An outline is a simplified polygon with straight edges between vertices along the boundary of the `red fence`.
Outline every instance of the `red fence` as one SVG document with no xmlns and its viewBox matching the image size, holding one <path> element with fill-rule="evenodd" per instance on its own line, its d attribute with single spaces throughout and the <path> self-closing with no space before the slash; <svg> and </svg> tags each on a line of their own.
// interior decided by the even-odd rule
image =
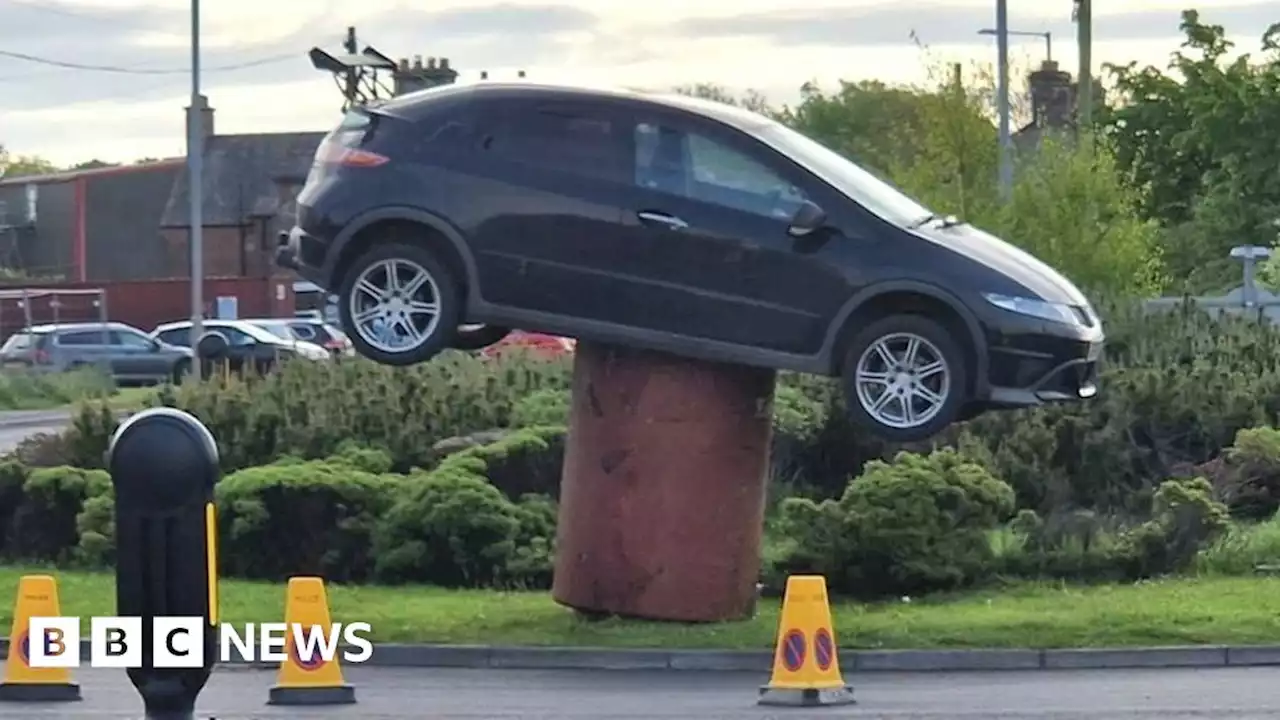
<svg viewBox="0 0 1280 720">
<path fill-rule="evenodd" d="M 91 322 L 100 320 L 99 294 L 85 291 L 102 290 L 105 298 L 107 320 L 126 323 L 147 331 L 162 323 L 186 319 L 191 315 L 190 282 L 185 279 L 92 283 L 46 283 L 27 285 L 8 283 L 0 286 L 0 335 L 6 336 L 25 326 L 29 319 L 22 305 L 22 290 L 26 289 L 30 307 L 30 322 L 34 324 L 61 322 Z M 284 278 L 211 278 L 204 281 L 203 295 L 206 317 L 217 317 L 218 298 L 235 298 L 235 315 L 240 318 L 267 317 L 292 317 L 295 311 L 295 301 L 291 280 Z"/>
</svg>

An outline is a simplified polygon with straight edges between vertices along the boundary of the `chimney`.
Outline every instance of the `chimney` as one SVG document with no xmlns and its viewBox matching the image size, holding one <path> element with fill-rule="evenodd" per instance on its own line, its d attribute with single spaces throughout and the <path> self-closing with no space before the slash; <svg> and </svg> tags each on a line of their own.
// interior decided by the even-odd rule
<svg viewBox="0 0 1280 720">
<path fill-rule="evenodd" d="M 1063 128 L 1069 123 L 1075 103 L 1075 89 L 1071 74 L 1061 70 L 1055 61 L 1044 61 L 1040 69 L 1029 74 L 1028 78 L 1033 112 L 1033 123 L 1037 127 Z"/>
<path fill-rule="evenodd" d="M 200 130 L 201 136 L 206 141 L 215 136 L 214 109 L 209 106 L 207 97 L 201 94 L 197 98 L 197 107 L 199 111 L 196 121 Z M 193 115 L 191 105 L 184 109 L 186 116 L 189 120 Z"/>
<path fill-rule="evenodd" d="M 412 92 L 454 83 L 458 76 L 458 72 L 452 68 L 447 58 L 427 57 L 425 65 L 421 55 L 414 56 L 413 66 L 406 68 L 403 63 L 393 76 L 396 96 Z"/>
</svg>

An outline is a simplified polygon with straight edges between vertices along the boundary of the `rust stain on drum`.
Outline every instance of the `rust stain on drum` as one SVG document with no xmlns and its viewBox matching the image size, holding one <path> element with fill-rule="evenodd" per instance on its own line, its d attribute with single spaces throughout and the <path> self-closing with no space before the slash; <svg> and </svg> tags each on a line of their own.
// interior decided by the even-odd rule
<svg viewBox="0 0 1280 720">
<path fill-rule="evenodd" d="M 561 603 L 587 612 L 679 621 L 716 621 L 748 617 L 755 603 L 771 435 L 771 413 L 760 410 L 771 406 L 775 377 L 773 372 L 579 342 L 575 353 L 573 392 L 584 401 L 573 403 L 562 482 L 553 596 Z"/>
</svg>

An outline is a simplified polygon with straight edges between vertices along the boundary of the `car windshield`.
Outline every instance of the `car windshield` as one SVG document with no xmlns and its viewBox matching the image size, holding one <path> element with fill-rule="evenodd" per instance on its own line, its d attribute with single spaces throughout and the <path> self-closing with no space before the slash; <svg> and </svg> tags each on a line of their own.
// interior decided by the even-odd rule
<svg viewBox="0 0 1280 720">
<path fill-rule="evenodd" d="M 280 339 L 287 340 L 293 340 L 295 339 L 288 326 L 282 323 L 251 323 L 256 327 L 263 329 Z"/>
<path fill-rule="evenodd" d="M 780 151 L 807 166 L 871 212 L 888 221 L 901 226 L 909 226 L 920 222 L 933 215 L 931 211 L 890 184 L 838 153 L 781 123 L 771 122 L 757 131 L 760 137 Z"/>
</svg>

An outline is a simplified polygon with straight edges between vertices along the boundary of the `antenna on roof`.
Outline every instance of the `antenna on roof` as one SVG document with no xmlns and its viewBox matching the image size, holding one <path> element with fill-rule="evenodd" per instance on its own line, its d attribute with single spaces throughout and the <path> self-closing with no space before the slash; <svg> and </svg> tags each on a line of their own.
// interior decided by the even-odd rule
<svg viewBox="0 0 1280 720">
<path fill-rule="evenodd" d="M 395 62 L 370 46 L 366 46 L 361 53 L 357 51 L 355 27 L 348 27 L 344 46 L 345 54 L 335 56 L 318 47 L 313 47 L 308 54 L 315 69 L 332 73 L 344 97 L 343 113 L 357 105 L 365 105 L 393 93 L 378 79 L 378 70 L 395 72 L 397 66 Z"/>
</svg>

